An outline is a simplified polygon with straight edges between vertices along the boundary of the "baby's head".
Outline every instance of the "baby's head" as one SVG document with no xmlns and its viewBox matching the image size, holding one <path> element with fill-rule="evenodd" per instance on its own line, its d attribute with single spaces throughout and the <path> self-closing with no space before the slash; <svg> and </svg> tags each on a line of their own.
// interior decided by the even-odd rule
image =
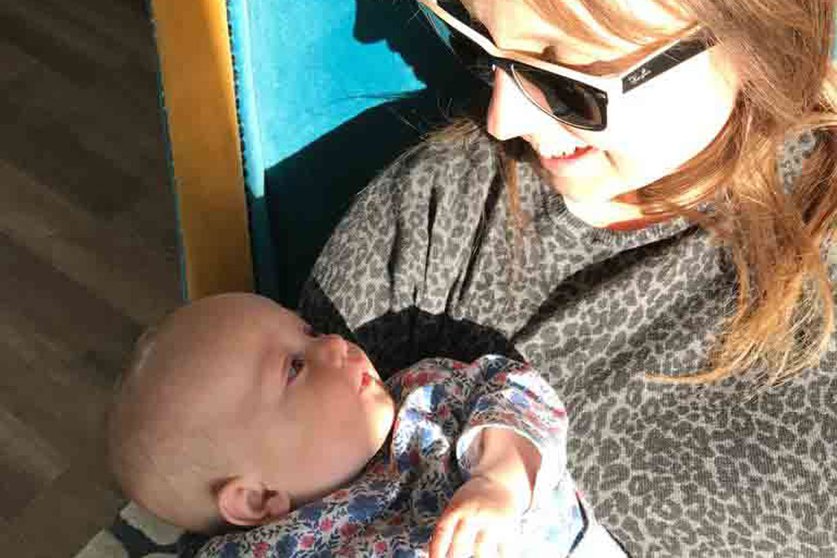
<svg viewBox="0 0 837 558">
<path fill-rule="evenodd" d="M 194 531 L 211 532 L 225 524 L 252 526 L 266 523 L 296 507 L 327 494 L 356 476 L 385 442 L 394 418 L 394 404 L 363 350 L 335 335 L 317 336 L 301 318 L 269 300 L 251 294 L 230 294 L 207 298 L 181 308 L 140 341 L 135 358 L 118 389 L 108 430 L 112 470 L 126 494 L 168 522 Z"/>
</svg>

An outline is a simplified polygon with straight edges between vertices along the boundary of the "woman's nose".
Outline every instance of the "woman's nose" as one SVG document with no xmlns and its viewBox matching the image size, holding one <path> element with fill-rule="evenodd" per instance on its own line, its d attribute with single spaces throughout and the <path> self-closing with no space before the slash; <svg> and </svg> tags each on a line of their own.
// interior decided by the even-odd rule
<svg viewBox="0 0 837 558">
<path fill-rule="evenodd" d="M 531 135 L 541 124 L 543 118 L 548 118 L 525 95 L 506 71 L 497 67 L 494 71 L 494 81 L 492 94 L 487 116 L 487 131 L 497 139 L 503 141 L 517 137 Z"/>
<path fill-rule="evenodd" d="M 329 367 L 342 367 L 347 355 L 348 346 L 345 340 L 338 335 L 330 334 L 319 336 L 310 343 L 306 352 L 306 360 L 311 363 Z"/>
</svg>

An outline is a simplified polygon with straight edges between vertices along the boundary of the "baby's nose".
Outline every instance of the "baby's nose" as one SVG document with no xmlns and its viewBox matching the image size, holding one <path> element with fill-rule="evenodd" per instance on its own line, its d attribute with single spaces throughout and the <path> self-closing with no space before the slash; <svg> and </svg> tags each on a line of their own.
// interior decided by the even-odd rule
<svg viewBox="0 0 837 558">
<path fill-rule="evenodd" d="M 331 334 L 320 336 L 314 340 L 311 346 L 311 354 L 308 359 L 313 360 L 322 365 L 328 366 L 339 367 L 343 365 L 348 351 L 348 346 L 345 340 L 338 335 Z"/>
</svg>

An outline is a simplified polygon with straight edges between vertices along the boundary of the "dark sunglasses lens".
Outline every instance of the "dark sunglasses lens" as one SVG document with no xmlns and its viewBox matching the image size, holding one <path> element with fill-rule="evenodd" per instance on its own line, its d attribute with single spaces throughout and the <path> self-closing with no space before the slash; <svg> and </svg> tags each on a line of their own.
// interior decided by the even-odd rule
<svg viewBox="0 0 837 558">
<path fill-rule="evenodd" d="M 528 98 L 546 112 L 571 125 L 590 130 L 603 130 L 606 126 L 606 113 L 607 97 L 605 93 L 591 86 L 528 65 L 517 63 L 501 63 L 502 67 L 511 73 L 517 84 L 524 92 Z M 419 7 L 438 36 L 465 66 L 477 77 L 492 86 L 494 81 L 494 72 L 492 58 L 477 44 L 448 24 L 427 7 L 420 3 Z M 444 10 L 482 35 L 490 38 L 488 31 L 481 25 L 473 20 L 458 0 L 442 0 L 438 3 Z"/>
<path fill-rule="evenodd" d="M 489 84 L 493 84 L 493 73 L 492 64 L 486 52 L 470 39 L 449 25 L 423 4 L 419 3 L 420 8 L 435 32 L 452 53 L 460 60 L 462 64 L 478 78 Z M 468 15 L 461 6 L 460 2 L 441 2 L 442 7 L 461 21 L 468 21 Z M 454 5 L 459 6 L 457 10 L 453 9 Z"/>
<path fill-rule="evenodd" d="M 606 126 L 606 111 L 607 97 L 605 93 L 591 86 L 530 66 L 514 63 L 512 67 L 513 77 L 518 85 L 532 101 L 543 110 L 554 115 L 558 119 L 571 125 L 590 130 L 603 130 Z"/>
</svg>

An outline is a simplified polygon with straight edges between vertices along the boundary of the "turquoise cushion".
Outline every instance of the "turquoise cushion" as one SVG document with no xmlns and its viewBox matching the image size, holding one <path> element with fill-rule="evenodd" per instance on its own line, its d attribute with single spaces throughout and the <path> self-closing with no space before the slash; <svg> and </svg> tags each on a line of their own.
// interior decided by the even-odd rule
<svg viewBox="0 0 837 558">
<path fill-rule="evenodd" d="M 236 90 L 258 291 L 291 306 L 316 256 L 354 194 L 395 157 L 420 139 L 421 135 L 442 121 L 445 113 L 480 92 L 466 71 L 450 56 L 418 13 L 414 0 L 310 0 L 291 2 L 264 0 L 228 0 L 228 6 Z"/>
</svg>

